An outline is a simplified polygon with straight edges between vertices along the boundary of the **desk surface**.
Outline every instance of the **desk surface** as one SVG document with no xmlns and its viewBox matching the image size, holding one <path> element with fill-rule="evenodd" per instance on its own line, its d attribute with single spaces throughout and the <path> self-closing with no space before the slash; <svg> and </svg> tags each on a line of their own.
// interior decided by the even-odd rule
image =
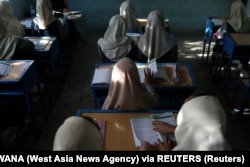
<svg viewBox="0 0 250 167">
<path fill-rule="evenodd" d="M 13 66 L 10 72 L 7 76 L 1 77 L 0 78 L 0 83 L 7 83 L 14 82 L 18 82 L 20 81 L 22 77 L 31 65 L 34 62 L 31 60 L 12 60 L 8 61 L 5 61 L 12 64 Z"/>
<path fill-rule="evenodd" d="M 230 35 L 234 41 L 235 41 L 237 45 L 246 46 L 248 46 L 246 45 L 250 46 L 250 34 L 243 34 L 237 33 L 234 33 L 230 34 Z"/>
<path fill-rule="evenodd" d="M 197 87 L 197 84 L 195 78 L 194 78 L 192 70 L 189 64 L 183 63 L 159 63 L 156 65 L 162 66 L 166 71 L 168 77 L 168 81 L 164 81 L 155 83 L 155 87 L 172 87 L 170 88 L 177 87 L 184 87 L 182 86 L 189 87 Z M 177 65 L 179 66 L 179 80 L 181 80 L 177 83 L 174 82 L 173 72 L 173 68 Z M 107 64 L 99 63 L 101 64 L 96 64 L 96 67 L 94 68 L 112 68 L 114 65 L 114 63 Z M 92 84 L 92 82 L 91 81 L 91 86 L 92 88 L 99 87 L 109 87 L 109 84 Z M 147 63 L 136 63 L 137 67 L 139 68 L 147 65 L 145 64 Z"/>
<path fill-rule="evenodd" d="M 133 151 L 137 150 L 137 149 L 134 142 L 133 135 L 130 122 L 130 118 L 135 117 L 147 117 L 151 114 L 154 114 L 152 113 L 93 113 L 83 112 L 82 114 L 83 116 L 87 116 L 98 119 L 106 121 L 105 140 L 105 144 L 104 149 L 108 151 L 112 151 L 110 150 L 117 151 Z"/>
<path fill-rule="evenodd" d="M 137 18 L 137 19 L 139 22 L 141 26 L 141 27 L 145 27 L 147 23 L 147 18 Z M 165 19 L 164 22 L 165 20 L 165 26 L 168 27 L 169 25 L 169 19 Z"/>
<path fill-rule="evenodd" d="M 31 41 L 35 44 L 35 47 L 36 51 L 41 52 L 48 52 L 50 49 L 53 43 L 56 39 L 56 37 L 46 36 L 36 37 L 38 36 L 25 36 L 27 37 L 23 37 Z"/>
</svg>

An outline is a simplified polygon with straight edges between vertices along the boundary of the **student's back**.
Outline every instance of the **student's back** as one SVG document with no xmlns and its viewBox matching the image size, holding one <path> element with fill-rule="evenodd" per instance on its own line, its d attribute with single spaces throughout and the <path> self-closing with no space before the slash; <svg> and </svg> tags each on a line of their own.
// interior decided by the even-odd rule
<svg viewBox="0 0 250 167">
<path fill-rule="evenodd" d="M 5 26 L 7 31 L 11 34 L 19 36 L 24 36 L 25 34 L 24 28 L 20 22 L 14 15 L 12 9 L 11 2 L 10 4 L 9 0 L 0 0 L 0 16 Z"/>
<path fill-rule="evenodd" d="M 2 20 L 0 19 L 0 60 L 22 59 L 26 58 L 26 56 L 29 57 L 29 55 L 33 54 L 35 50 L 35 48 L 34 44 L 30 41 L 21 37 L 11 34 L 7 31 Z"/>
<path fill-rule="evenodd" d="M 126 31 L 126 24 L 125 20 L 122 16 L 118 15 L 115 15 L 110 19 L 109 26 L 106 31 L 104 35 L 104 37 L 100 38 L 97 42 L 99 48 L 101 52 L 101 56 L 103 60 L 107 59 L 107 61 L 116 62 L 122 58 L 128 56 L 132 50 L 133 45 L 132 47 L 133 42 L 131 38 L 125 35 Z"/>
<path fill-rule="evenodd" d="M 62 24 L 57 18 L 53 16 L 52 7 L 50 1 L 51 0 L 36 0 L 36 16 L 33 20 L 32 25 L 32 29 L 33 35 L 38 36 L 55 36 L 60 40 L 64 40 L 65 36 Z"/>
<path fill-rule="evenodd" d="M 178 59 L 178 50 L 177 43 L 173 37 L 167 31 L 165 27 L 164 18 L 162 14 L 157 10 L 154 10 L 149 13 L 147 23 L 145 30 L 145 33 L 141 36 L 139 41 L 138 43 L 138 47 L 141 55 L 140 56 L 141 61 L 148 61 L 153 59 L 156 58 L 157 62 L 176 62 Z"/>
<path fill-rule="evenodd" d="M 135 14 L 135 10 L 134 7 L 130 1 L 125 1 L 121 4 L 120 9 L 120 15 L 124 17 L 126 21 L 126 32 L 135 33 L 141 33 L 143 32 L 141 27 L 139 23 L 136 18 Z"/>
<path fill-rule="evenodd" d="M 145 87 L 142 86 L 139 75 L 136 65 L 130 58 L 125 57 L 123 58 L 117 62 L 113 68 L 111 82 L 109 88 L 109 90 L 108 95 L 102 107 L 102 109 L 111 109 L 132 110 L 155 109 L 157 109 L 159 106 L 157 95 L 154 90 L 152 92 L 152 88 L 150 84 L 150 83 L 145 84 Z M 152 77 L 148 72 L 145 76 L 145 78 L 147 78 Z"/>
</svg>

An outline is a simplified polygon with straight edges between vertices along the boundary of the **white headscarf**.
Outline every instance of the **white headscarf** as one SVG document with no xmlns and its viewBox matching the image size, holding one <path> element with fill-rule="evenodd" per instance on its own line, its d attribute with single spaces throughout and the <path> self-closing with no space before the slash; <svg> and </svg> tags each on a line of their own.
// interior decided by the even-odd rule
<svg viewBox="0 0 250 167">
<path fill-rule="evenodd" d="M 239 0 L 235 1 L 231 6 L 230 20 L 228 22 L 234 29 L 236 31 L 240 30 L 245 23 L 247 22 L 248 18 L 245 5 Z"/>
<path fill-rule="evenodd" d="M 177 146 L 172 150 L 185 150 L 198 151 L 202 151 L 231 150 L 224 136 L 226 132 L 226 116 L 224 110 L 221 105 L 219 101 L 216 97 L 212 96 L 208 96 L 199 96 L 194 98 L 183 104 L 177 118 L 177 127 L 175 131 L 175 135 L 177 143 Z"/>
<path fill-rule="evenodd" d="M 130 51 L 132 48 L 131 44 L 133 40 L 125 35 L 126 31 L 126 25 L 125 20 L 122 16 L 118 15 L 115 15 L 110 19 L 109 26 L 104 35 L 104 37 L 99 39 L 97 43 L 101 47 L 102 51 L 106 57 L 110 60 L 115 62 L 116 61 L 120 60 L 123 57 L 127 56 L 127 55 Z"/>
<path fill-rule="evenodd" d="M 120 15 L 124 17 L 126 21 L 126 28 L 127 26 L 126 30 L 128 30 L 125 32 L 131 32 L 142 33 L 142 29 L 139 23 L 136 18 L 135 14 L 135 10 L 133 6 L 130 1 L 125 1 L 121 4 L 120 9 Z"/>
<path fill-rule="evenodd" d="M 57 19 L 57 18 L 54 17 L 52 12 L 52 8 L 50 0 L 36 0 L 36 17 L 33 19 L 34 23 L 38 25 L 39 27 L 39 29 L 47 29 L 47 28 L 50 24 L 51 23 Z"/>
<path fill-rule="evenodd" d="M 11 34 L 19 36 L 24 36 L 25 34 L 24 28 L 20 22 L 14 15 L 12 9 L 11 2 L 10 4 L 9 0 L 0 0 L 0 17 L 1 17 L 4 24 L 8 32 Z"/>
<path fill-rule="evenodd" d="M 14 55 L 16 46 L 18 41 L 18 37 L 14 35 L 9 34 L 6 29 L 3 22 L 0 17 L 0 60 L 8 60 L 12 59 L 13 55 Z"/>
<path fill-rule="evenodd" d="M 154 10 L 149 13 L 146 26 L 145 28 L 145 32 L 141 37 L 138 43 L 138 47 L 143 54 L 148 57 L 148 60 L 151 60 L 155 58 L 157 59 L 163 56 L 175 46 L 176 46 L 176 41 L 170 36 L 166 30 L 164 22 L 164 18 L 161 13 L 157 10 Z"/>
<path fill-rule="evenodd" d="M 116 63 L 113 69 L 112 74 L 108 95 L 102 107 L 102 109 L 112 109 L 131 110 L 154 109 L 158 108 L 158 102 L 156 98 L 152 95 L 147 92 L 145 88 L 141 84 L 139 75 L 138 70 L 135 64 L 130 58 L 124 57 Z"/>
<path fill-rule="evenodd" d="M 54 141 L 53 150 L 56 151 L 76 151 L 85 150 L 94 151 L 103 150 L 103 143 L 100 130 L 95 126 L 93 122 L 91 122 L 85 118 L 84 117 L 76 116 L 72 116 L 68 118 L 67 118 L 64 122 L 58 129 L 55 136 Z"/>
</svg>

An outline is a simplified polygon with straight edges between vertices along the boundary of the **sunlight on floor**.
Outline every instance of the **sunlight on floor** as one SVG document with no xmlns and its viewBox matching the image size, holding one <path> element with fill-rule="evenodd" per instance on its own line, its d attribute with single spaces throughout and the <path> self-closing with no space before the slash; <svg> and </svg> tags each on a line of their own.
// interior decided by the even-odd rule
<svg viewBox="0 0 250 167">
<path fill-rule="evenodd" d="M 185 52 L 181 50 L 179 50 L 179 54 L 182 55 L 183 55 L 184 58 L 191 59 L 195 59 L 200 57 L 200 58 L 202 57 L 203 47 L 204 43 L 203 40 L 200 40 L 196 41 L 183 41 L 183 43 L 181 44 L 184 48 Z M 205 50 L 206 48 L 204 56 L 206 56 L 206 53 L 208 48 L 208 44 L 207 43 Z M 211 51 L 214 45 L 215 44 L 211 43 L 210 50 Z M 189 52 L 186 51 L 191 51 Z"/>
</svg>

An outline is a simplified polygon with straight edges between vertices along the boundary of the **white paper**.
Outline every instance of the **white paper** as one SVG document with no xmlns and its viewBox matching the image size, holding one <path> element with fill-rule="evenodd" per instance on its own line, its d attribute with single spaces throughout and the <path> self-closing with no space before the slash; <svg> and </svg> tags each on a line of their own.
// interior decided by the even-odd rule
<svg viewBox="0 0 250 167">
<path fill-rule="evenodd" d="M 158 71 L 157 66 L 156 59 L 154 59 L 150 61 L 147 65 L 147 66 L 152 72 L 157 73 L 157 69 Z"/>
<path fill-rule="evenodd" d="M 0 76 L 6 76 L 10 73 L 12 66 L 12 65 L 6 62 L 0 61 Z"/>
<path fill-rule="evenodd" d="M 163 140 L 161 135 L 157 132 L 153 130 L 152 121 L 153 120 L 149 117 L 150 118 L 133 118 L 130 120 L 131 122 L 133 134 L 136 147 L 140 147 L 141 145 L 141 141 L 146 141 L 153 145 L 154 144 L 156 143 L 158 139 Z"/>
<path fill-rule="evenodd" d="M 154 114 L 148 117 L 131 118 L 130 121 L 133 134 L 134 140 L 136 147 L 140 147 L 141 145 L 141 141 L 146 141 L 151 144 L 154 145 L 157 141 L 159 139 L 162 141 L 164 141 L 167 135 L 170 139 L 175 140 L 175 138 L 173 134 L 165 135 L 161 134 L 153 129 L 152 121 L 155 120 L 165 122 L 173 126 L 176 126 L 177 124 L 175 119 L 174 118 L 172 113 L 166 112 L 167 113 Z"/>
<path fill-rule="evenodd" d="M 166 71 L 162 66 L 158 66 L 157 68 L 157 72 L 154 72 L 154 74 L 153 78 L 163 80 L 168 81 L 168 77 Z M 138 67 L 138 71 L 140 78 L 141 83 L 144 83 L 144 77 L 145 79 L 144 70 L 146 67 Z"/>
<path fill-rule="evenodd" d="M 219 18 L 213 18 L 212 21 L 215 25 L 215 26 L 219 26 L 223 24 L 223 20 Z"/>
<path fill-rule="evenodd" d="M 111 80 L 112 70 L 111 68 L 96 68 L 94 73 L 94 77 L 92 82 L 93 84 L 104 83 L 110 83 Z"/>
</svg>

